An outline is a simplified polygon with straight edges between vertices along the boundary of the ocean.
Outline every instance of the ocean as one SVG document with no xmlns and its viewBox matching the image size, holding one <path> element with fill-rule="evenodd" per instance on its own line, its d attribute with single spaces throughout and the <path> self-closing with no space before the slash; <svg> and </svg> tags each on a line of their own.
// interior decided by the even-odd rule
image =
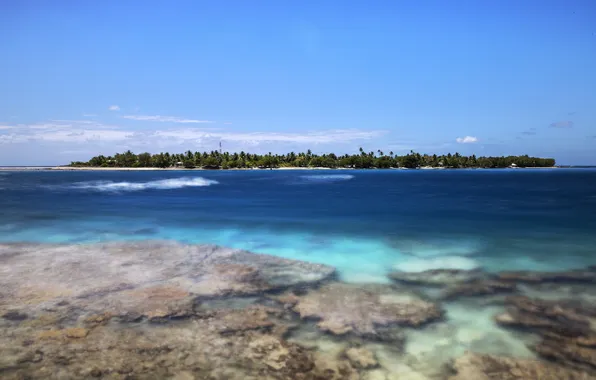
<svg viewBox="0 0 596 380">
<path fill-rule="evenodd" d="M 418 270 L 440 267 L 459 268 L 482 267 L 487 270 L 560 270 L 596 264 L 596 169 L 517 169 L 513 170 L 322 171 L 200 171 L 98 172 L 25 171 L 0 173 L 0 241 L 55 242 L 68 243 L 101 242 L 114 240 L 165 239 L 189 243 L 211 243 L 263 253 L 333 265 L 347 281 L 386 281 L 386 273 L 395 269 Z"/>
<path fill-rule="evenodd" d="M 559 271 L 596 265 L 596 169 L 514 169 L 478 170 L 258 170 L 234 171 L 0 171 L 0 242 L 79 243 L 150 240 L 171 240 L 184 243 L 206 243 L 334 266 L 340 281 L 355 284 L 388 284 L 390 272 L 418 272 L 431 269 L 482 269 L 487 272 L 519 270 L 538 271 Z M 502 305 L 447 302 L 444 307 L 451 340 L 443 346 L 436 346 L 446 330 L 436 329 L 410 330 L 406 351 L 421 358 L 426 352 L 435 364 L 471 349 L 492 354 L 511 354 L 522 357 L 536 357 L 515 333 L 496 326 L 492 317 L 502 309 Z"/>
</svg>

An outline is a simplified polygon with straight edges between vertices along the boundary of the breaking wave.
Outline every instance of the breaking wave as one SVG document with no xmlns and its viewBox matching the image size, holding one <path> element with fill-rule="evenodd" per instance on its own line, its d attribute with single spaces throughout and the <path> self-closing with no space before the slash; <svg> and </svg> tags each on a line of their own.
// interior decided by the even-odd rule
<svg viewBox="0 0 596 380">
<path fill-rule="evenodd" d="M 214 184 L 218 184 L 218 181 L 207 179 L 200 177 L 190 178 L 186 178 L 179 178 L 159 180 L 139 183 L 131 182 L 96 181 L 83 182 L 72 185 L 70 188 L 95 190 L 100 191 L 111 191 L 115 192 L 132 191 L 137 191 L 151 189 L 157 189 L 162 190 L 175 189 L 187 187 L 198 187 L 209 186 Z"/>
<path fill-rule="evenodd" d="M 476 261 L 467 257 L 453 256 L 447 256 L 443 257 L 439 257 L 424 259 L 415 259 L 402 262 L 395 265 L 394 268 L 400 271 L 407 272 L 421 272 L 429 270 L 442 269 L 472 270 L 480 268 L 480 264 Z"/>
<path fill-rule="evenodd" d="M 349 180 L 354 178 L 354 176 L 353 175 L 345 174 L 330 174 L 328 175 L 309 175 L 301 176 L 301 178 L 311 181 L 316 181 L 325 182 L 336 181 Z"/>
</svg>

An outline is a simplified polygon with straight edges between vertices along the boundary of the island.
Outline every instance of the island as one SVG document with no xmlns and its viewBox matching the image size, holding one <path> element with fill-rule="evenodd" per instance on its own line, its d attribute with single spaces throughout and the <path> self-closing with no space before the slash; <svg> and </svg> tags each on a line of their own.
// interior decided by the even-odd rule
<svg viewBox="0 0 596 380">
<path fill-rule="evenodd" d="M 152 154 L 147 152 L 138 154 L 128 151 L 110 156 L 98 155 L 86 162 L 76 161 L 66 167 L 72 168 L 135 168 L 234 169 L 313 168 L 347 169 L 436 168 L 447 168 L 451 169 L 462 168 L 549 168 L 555 166 L 555 159 L 532 157 L 526 155 L 518 156 L 485 157 L 465 156 L 458 153 L 445 155 L 429 154 L 422 154 L 412 151 L 405 155 L 398 155 L 391 152 L 387 154 L 379 149 L 375 152 L 366 152 L 361 147 L 358 154 L 348 154 L 338 155 L 333 153 L 323 154 L 314 154 L 311 150 L 299 153 L 292 152 L 285 154 L 255 154 L 243 152 L 237 153 L 232 153 L 215 150 L 208 152 L 195 152 L 189 151 L 179 154 L 162 153 Z"/>
</svg>

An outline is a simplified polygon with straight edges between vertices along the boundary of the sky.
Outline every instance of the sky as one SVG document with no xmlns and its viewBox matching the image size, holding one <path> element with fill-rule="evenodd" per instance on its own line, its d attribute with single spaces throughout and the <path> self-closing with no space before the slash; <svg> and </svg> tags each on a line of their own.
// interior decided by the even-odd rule
<svg viewBox="0 0 596 380">
<path fill-rule="evenodd" d="M 596 3 L 592 0 L 519 0 L 281 1 L 153 1 L 149 0 L 63 1 L 0 0 L 0 165 L 52 165 L 125 151 L 158 153 L 214 150 L 222 141 L 223 150 L 259 153 L 299 151 L 354 153 L 362 146 L 366 151 L 442 153 L 489 155 L 525 154 L 555 158 L 559 164 L 596 164 Z"/>
</svg>

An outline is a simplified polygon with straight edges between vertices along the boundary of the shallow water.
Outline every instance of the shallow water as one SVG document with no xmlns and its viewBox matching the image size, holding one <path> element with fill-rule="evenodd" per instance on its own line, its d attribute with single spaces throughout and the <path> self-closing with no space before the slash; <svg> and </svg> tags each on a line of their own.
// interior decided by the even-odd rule
<svg viewBox="0 0 596 380">
<path fill-rule="evenodd" d="M 341 281 L 353 283 L 391 283 L 387 274 L 395 270 L 413 272 L 434 269 L 482 269 L 488 272 L 511 270 L 556 271 L 596 265 L 596 170 L 541 169 L 533 170 L 381 171 L 283 171 L 95 172 L 3 172 L 0 181 L 0 242 L 90 243 L 126 240 L 173 240 L 186 243 L 208 243 L 334 266 Z M 492 318 L 504 310 L 501 298 L 490 302 L 485 300 L 445 302 L 446 321 L 421 329 L 407 329 L 404 349 L 398 356 L 390 345 L 370 344 L 384 370 L 393 373 L 413 373 L 405 378 L 435 378 L 446 361 L 469 350 L 482 353 L 535 357 L 526 345 L 534 338 L 497 327 Z M 307 326 L 296 331 L 291 340 L 318 347 L 321 352 L 340 352 L 346 344 Z M 526 292 L 556 299 L 569 294 L 581 294 L 586 299 L 593 299 L 591 287 L 575 293 L 560 287 L 549 289 L 530 287 Z M 391 358 L 402 358 L 392 363 Z"/>
<path fill-rule="evenodd" d="M 541 169 L 537 170 L 387 171 L 288 171 L 180 172 L 4 172 L 0 200 L 0 241 L 83 242 L 141 239 L 171 239 L 192 243 L 212 243 L 292 258 L 335 265 L 346 281 L 385 281 L 385 274 L 395 268 L 406 271 L 439 268 L 469 268 L 480 266 L 490 271 L 510 269 L 557 270 L 596 263 L 593 253 L 596 240 L 596 170 Z"/>
</svg>

